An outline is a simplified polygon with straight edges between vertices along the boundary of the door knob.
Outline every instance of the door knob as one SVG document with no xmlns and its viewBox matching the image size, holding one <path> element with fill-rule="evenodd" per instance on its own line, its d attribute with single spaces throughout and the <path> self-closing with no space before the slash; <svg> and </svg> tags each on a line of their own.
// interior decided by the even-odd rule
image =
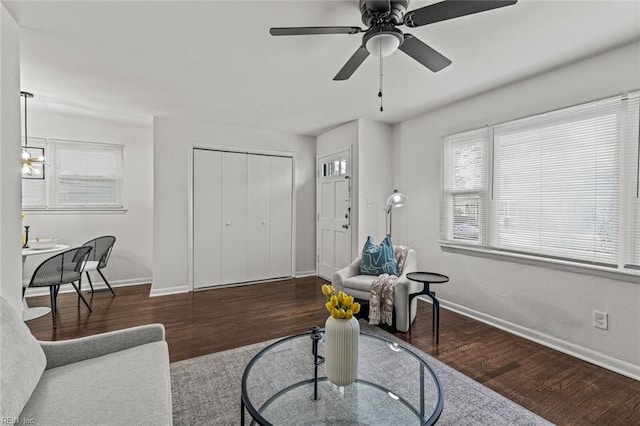
<svg viewBox="0 0 640 426">
<path fill-rule="evenodd" d="M 348 224 L 344 224 L 343 223 L 342 228 L 347 229 L 349 228 L 349 225 Z"/>
<path fill-rule="evenodd" d="M 230 222 L 226 222 L 225 224 L 226 226 L 230 226 L 232 224 Z"/>
</svg>

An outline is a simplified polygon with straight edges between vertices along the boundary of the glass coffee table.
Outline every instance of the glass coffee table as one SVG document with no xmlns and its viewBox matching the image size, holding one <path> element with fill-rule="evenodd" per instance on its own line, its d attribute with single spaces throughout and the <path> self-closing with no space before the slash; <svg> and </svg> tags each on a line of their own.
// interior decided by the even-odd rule
<svg viewBox="0 0 640 426">
<path fill-rule="evenodd" d="M 241 412 L 241 424 L 245 425 L 245 409 L 252 418 L 251 424 L 270 425 L 327 425 L 331 424 L 368 425 L 432 425 L 438 420 L 443 408 L 443 392 L 437 376 L 421 358 L 405 346 L 377 336 L 365 334 L 360 334 L 358 376 L 356 382 L 348 386 L 338 387 L 327 380 L 323 364 L 324 347 L 322 330 L 314 328 L 311 332 L 284 338 L 262 349 L 248 364 L 242 377 Z"/>
</svg>

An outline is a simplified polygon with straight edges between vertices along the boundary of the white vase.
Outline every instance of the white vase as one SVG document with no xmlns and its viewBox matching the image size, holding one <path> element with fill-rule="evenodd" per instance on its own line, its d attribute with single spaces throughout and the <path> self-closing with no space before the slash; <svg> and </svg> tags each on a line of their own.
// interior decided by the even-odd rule
<svg viewBox="0 0 640 426">
<path fill-rule="evenodd" d="M 354 316 L 350 320 L 342 319 L 335 319 L 330 315 L 325 324 L 325 354 L 326 372 L 328 380 L 338 386 L 345 386 L 354 382 L 357 378 L 359 347 L 359 335 L 360 329 L 358 321 Z"/>
</svg>

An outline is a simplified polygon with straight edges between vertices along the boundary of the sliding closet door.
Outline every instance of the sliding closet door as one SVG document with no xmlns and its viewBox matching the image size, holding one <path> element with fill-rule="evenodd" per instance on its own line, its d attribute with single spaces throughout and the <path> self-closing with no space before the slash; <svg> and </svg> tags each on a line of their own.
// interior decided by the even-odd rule
<svg viewBox="0 0 640 426">
<path fill-rule="evenodd" d="M 271 227 L 270 250 L 271 255 L 270 262 L 270 278 L 287 277 L 292 276 L 292 159 L 288 157 L 270 157 L 270 207 Z"/>
<path fill-rule="evenodd" d="M 248 167 L 247 171 L 248 181 L 248 281 L 260 280 L 271 277 L 270 262 L 271 217 L 270 208 L 271 191 L 270 172 L 270 157 L 262 155 L 247 155 Z"/>
<path fill-rule="evenodd" d="M 193 239 L 193 280 L 194 288 L 201 288 L 220 284 L 221 276 L 221 253 L 220 249 L 221 231 L 220 225 L 221 221 L 221 152 L 195 149 L 193 155 L 193 226 L 194 230 Z"/>
<path fill-rule="evenodd" d="M 193 282 L 195 288 L 287 277 L 292 276 L 292 158 L 286 157 L 195 149 L 193 167 Z"/>
<path fill-rule="evenodd" d="M 240 153 L 221 152 L 221 179 L 222 183 L 221 200 L 221 218 L 222 222 L 221 231 L 221 284 L 244 282 L 247 281 L 247 181 L 247 155 Z"/>
</svg>

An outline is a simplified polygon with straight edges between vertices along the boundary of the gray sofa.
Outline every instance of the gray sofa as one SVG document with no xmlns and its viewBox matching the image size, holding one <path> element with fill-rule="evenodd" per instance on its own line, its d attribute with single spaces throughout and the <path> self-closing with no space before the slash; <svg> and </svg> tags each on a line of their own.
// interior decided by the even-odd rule
<svg viewBox="0 0 640 426">
<path fill-rule="evenodd" d="M 409 294 L 421 292 L 424 284 L 412 281 L 406 277 L 407 273 L 417 271 L 417 263 L 416 254 L 413 249 L 409 249 L 405 261 L 404 266 L 396 283 L 394 295 L 394 325 L 397 330 L 403 332 L 407 332 L 415 318 L 417 310 L 417 298 L 412 301 L 410 313 L 408 307 L 408 298 Z M 368 303 L 370 297 L 371 285 L 378 277 L 370 275 L 360 275 L 360 264 L 361 258 L 358 258 L 350 264 L 334 273 L 332 279 L 332 284 L 337 291 L 342 290 L 357 299 Z"/>
<path fill-rule="evenodd" d="M 0 297 L 0 418 L 6 423 L 46 425 L 115 425 L 119 424 L 142 425 L 168 425 L 172 423 L 172 410 L 168 348 L 164 338 L 164 327 L 159 323 L 65 341 L 51 342 L 39 341 L 35 339 L 21 317 L 6 300 Z"/>
</svg>

